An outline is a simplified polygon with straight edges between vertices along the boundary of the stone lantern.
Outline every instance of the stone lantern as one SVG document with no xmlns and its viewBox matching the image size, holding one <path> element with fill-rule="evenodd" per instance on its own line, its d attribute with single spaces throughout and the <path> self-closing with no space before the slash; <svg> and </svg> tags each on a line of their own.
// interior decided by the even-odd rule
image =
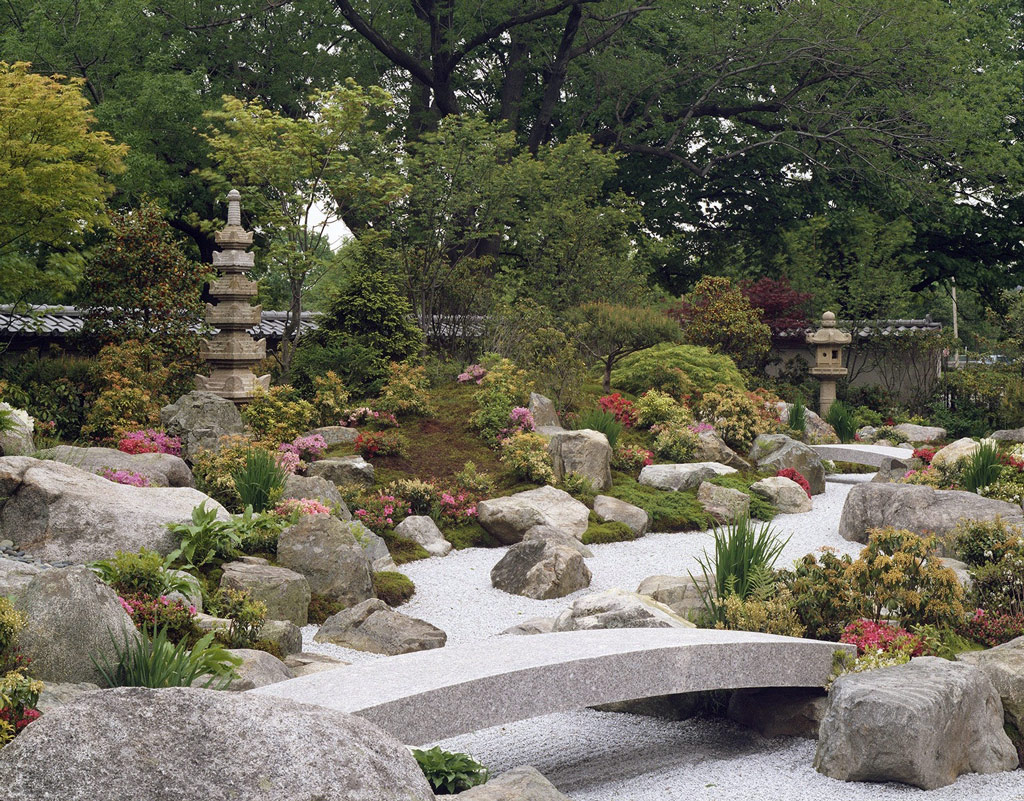
<svg viewBox="0 0 1024 801">
<path fill-rule="evenodd" d="M 834 313 L 826 311 L 822 316 L 820 328 L 806 337 L 807 344 L 813 346 L 815 353 L 815 364 L 811 367 L 809 372 L 820 380 L 819 413 L 824 418 L 836 398 L 836 380 L 847 375 L 848 369 L 843 366 L 843 348 L 851 342 L 852 335 L 836 328 L 836 318 Z"/>
<path fill-rule="evenodd" d="M 262 310 L 260 306 L 252 306 L 251 301 L 258 294 L 258 285 L 244 274 L 254 267 L 254 254 L 248 251 L 254 235 L 241 226 L 240 193 L 232 189 L 227 196 L 228 204 L 227 225 L 214 236 L 222 251 L 213 253 L 213 263 L 218 269 L 218 277 L 210 284 L 210 293 L 216 301 L 215 305 L 207 304 L 206 322 L 219 331 L 201 346 L 201 356 L 210 366 L 210 376 L 196 376 L 197 389 L 208 391 L 241 405 L 253 399 L 257 387 L 267 390 L 270 385 L 270 375 L 256 377 L 249 368 L 266 357 L 266 339 L 254 340 L 247 330 L 260 326 Z"/>
</svg>

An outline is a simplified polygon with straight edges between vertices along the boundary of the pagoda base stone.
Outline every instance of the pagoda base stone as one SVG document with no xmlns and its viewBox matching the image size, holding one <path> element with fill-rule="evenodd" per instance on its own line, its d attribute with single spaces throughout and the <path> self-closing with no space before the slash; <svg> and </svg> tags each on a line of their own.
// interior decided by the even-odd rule
<svg viewBox="0 0 1024 801">
<path fill-rule="evenodd" d="M 231 400 L 239 405 L 249 402 L 254 396 L 258 390 L 269 391 L 271 379 L 271 375 L 256 376 L 250 372 L 222 371 L 215 370 L 210 377 L 197 375 L 195 381 L 198 390 L 212 392 L 223 398 Z"/>
</svg>

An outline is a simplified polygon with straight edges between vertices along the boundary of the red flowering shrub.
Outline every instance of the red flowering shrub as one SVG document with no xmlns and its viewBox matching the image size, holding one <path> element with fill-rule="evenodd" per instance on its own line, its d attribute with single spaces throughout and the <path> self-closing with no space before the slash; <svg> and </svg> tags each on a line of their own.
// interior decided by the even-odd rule
<svg viewBox="0 0 1024 801">
<path fill-rule="evenodd" d="M 1012 468 L 1018 472 L 1024 472 L 1024 459 L 1022 459 L 1009 453 L 1001 452 L 999 455 L 999 460 L 1002 465 Z"/>
<path fill-rule="evenodd" d="M 896 651 L 909 651 L 911 656 L 921 656 L 924 651 L 924 644 L 921 639 L 902 628 L 890 623 L 859 619 L 846 626 L 839 642 L 857 645 L 858 657 L 868 653 L 888 653 Z"/>
<path fill-rule="evenodd" d="M 919 447 L 914 450 L 912 456 L 913 458 L 922 460 L 926 464 L 930 464 L 937 450 L 926 447 Z"/>
<path fill-rule="evenodd" d="M 637 421 L 637 415 L 632 401 L 622 397 L 620 393 L 603 396 L 598 401 L 600 408 L 604 411 L 613 413 L 615 417 L 616 421 L 628 427 L 633 427 Z"/>
<path fill-rule="evenodd" d="M 989 647 L 993 647 L 1024 635 L 1024 614 L 1018 613 L 991 612 L 978 608 L 973 614 L 968 616 L 964 622 L 959 628 L 959 632 L 962 636 Z"/>
<path fill-rule="evenodd" d="M 161 431 L 150 428 L 127 433 L 118 441 L 117 448 L 123 452 L 131 454 L 154 453 L 161 453 L 177 456 L 181 456 L 181 443 L 179 438 L 170 436 Z"/>
<path fill-rule="evenodd" d="M 368 528 L 377 533 L 383 530 L 391 529 L 407 515 L 412 514 L 412 510 L 408 505 L 406 501 L 393 495 L 378 493 L 377 495 L 365 497 L 361 500 L 360 508 L 356 508 L 353 512 L 355 519 L 362 523 Z"/>
<path fill-rule="evenodd" d="M 390 430 L 373 432 L 369 431 L 360 432 L 354 444 L 355 450 L 365 458 L 371 458 L 375 456 L 400 456 L 404 454 L 407 448 L 406 441 L 399 432 Z"/>
<path fill-rule="evenodd" d="M 810 486 L 808 481 L 800 472 L 793 468 L 783 468 L 777 472 L 776 476 L 788 478 L 802 487 L 809 498 L 812 495 Z"/>
<path fill-rule="evenodd" d="M 613 468 L 620 471 L 634 473 L 640 471 L 644 466 L 652 465 L 654 453 L 638 445 L 625 445 L 619 444 L 615 450 L 611 462 Z"/>
</svg>

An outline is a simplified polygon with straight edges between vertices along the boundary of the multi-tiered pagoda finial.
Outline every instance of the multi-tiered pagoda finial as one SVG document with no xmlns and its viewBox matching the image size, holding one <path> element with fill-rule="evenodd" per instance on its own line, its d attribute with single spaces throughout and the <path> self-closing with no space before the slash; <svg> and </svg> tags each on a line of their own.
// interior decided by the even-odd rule
<svg viewBox="0 0 1024 801">
<path fill-rule="evenodd" d="M 210 376 L 196 376 L 196 388 L 212 392 L 237 404 L 244 404 L 253 398 L 257 387 L 269 389 L 270 375 L 256 377 L 249 368 L 266 357 L 266 339 L 254 340 L 247 330 L 260 325 L 262 308 L 250 305 L 258 290 L 257 282 L 247 279 L 245 273 L 254 267 L 254 255 L 248 251 L 254 235 L 241 227 L 240 193 L 233 189 L 227 195 L 228 204 L 227 225 L 214 236 L 222 251 L 213 253 L 213 263 L 218 269 L 218 278 L 211 282 L 210 293 L 216 301 L 215 305 L 207 303 L 206 322 L 218 331 L 213 338 L 202 344 L 201 355 L 210 365 Z"/>
</svg>

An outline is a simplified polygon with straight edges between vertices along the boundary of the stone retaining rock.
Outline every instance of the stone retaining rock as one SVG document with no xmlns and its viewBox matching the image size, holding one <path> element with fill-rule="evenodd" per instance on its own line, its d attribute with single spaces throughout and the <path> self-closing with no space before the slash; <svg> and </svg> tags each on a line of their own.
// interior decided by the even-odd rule
<svg viewBox="0 0 1024 801">
<path fill-rule="evenodd" d="M 694 580 L 688 576 L 683 577 L 664 575 L 654 575 L 644 579 L 637 588 L 637 594 L 650 597 L 654 600 L 668 607 L 676 614 L 687 620 L 704 610 L 704 603 L 697 585 Z"/>
<path fill-rule="evenodd" d="M 237 561 L 224 564 L 220 587 L 248 591 L 252 598 L 266 604 L 268 619 L 287 620 L 298 626 L 306 626 L 311 594 L 309 582 L 303 575 L 287 568 L 271 566 L 263 559 L 257 563 L 250 559 L 245 562 Z"/>
<path fill-rule="evenodd" d="M 363 484 L 372 485 L 374 480 L 374 467 L 361 456 L 354 455 L 343 457 L 319 460 L 311 463 L 307 469 L 307 476 L 319 476 L 337 485 L 352 484 Z"/>
<path fill-rule="evenodd" d="M 370 564 L 371 572 L 394 571 L 398 568 L 392 558 L 385 540 L 367 527 L 361 521 L 353 520 L 347 524 L 349 530 L 358 542 Z"/>
<path fill-rule="evenodd" d="M 893 427 L 894 431 L 907 442 L 916 444 L 929 443 L 945 440 L 948 437 L 946 429 L 940 427 L 928 426 L 923 426 L 907 423 L 902 423 Z"/>
<path fill-rule="evenodd" d="M 131 471 L 147 478 L 153 487 L 193 487 L 194 483 L 192 472 L 182 458 L 170 454 L 158 453 L 129 454 L 113 448 L 93 447 L 79 447 L 62 445 L 40 452 L 41 457 L 71 465 L 87 472 L 99 474 L 103 468 Z"/>
<path fill-rule="evenodd" d="M 382 654 L 390 656 L 443 647 L 447 638 L 444 631 L 422 620 L 407 616 L 393 610 L 379 599 L 372 598 L 348 609 L 344 610 L 327 619 L 314 637 L 314 642 L 331 643 L 356 650 Z"/>
<path fill-rule="evenodd" d="M 494 778 L 489 779 L 485 784 L 477 786 L 458 794 L 458 798 L 468 801 L 572 801 L 556 789 L 541 773 L 531 766 L 521 766 L 508 771 Z"/>
<path fill-rule="evenodd" d="M 1024 514 L 1019 506 L 967 492 L 948 490 L 938 490 L 922 485 L 883 483 L 862 483 L 854 486 L 850 491 L 844 504 L 838 532 L 845 539 L 866 544 L 870 529 L 890 526 L 910 530 L 922 535 L 934 535 L 946 553 L 952 553 L 954 532 L 959 521 L 964 519 L 987 520 L 1002 518 L 1007 524 L 1024 525 Z"/>
<path fill-rule="evenodd" d="M 713 431 L 707 431 L 699 434 L 697 438 L 697 447 L 694 455 L 695 461 L 718 463 L 731 467 L 737 470 L 749 470 L 752 466 L 734 451 Z"/>
<path fill-rule="evenodd" d="M 359 432 L 356 428 L 336 425 L 316 428 L 306 433 L 304 436 L 314 436 L 318 435 L 322 437 L 329 448 L 342 444 L 352 444 L 358 438 Z"/>
<path fill-rule="evenodd" d="M 957 660 L 976 667 L 985 673 L 999 694 L 1003 707 L 1006 721 L 1016 727 L 1019 732 L 1024 732 L 1024 637 L 1020 637 L 988 650 L 964 652 L 957 655 Z"/>
<path fill-rule="evenodd" d="M 643 536 L 648 530 L 650 519 L 648 513 L 642 509 L 619 499 L 603 495 L 599 495 L 594 498 L 593 508 L 600 521 L 605 522 L 610 521 L 622 523 L 630 528 L 637 537 Z"/>
<path fill-rule="evenodd" d="M 534 420 L 535 428 L 548 427 L 562 427 L 553 402 L 546 397 L 535 392 L 531 392 L 529 402 L 529 408 Z"/>
<path fill-rule="evenodd" d="M 962 460 L 968 458 L 980 449 L 980 443 L 968 437 L 963 437 L 941 448 L 934 454 L 931 464 L 936 467 L 952 467 Z"/>
<path fill-rule="evenodd" d="M 336 669 L 350 665 L 350 663 L 328 655 L 311 652 L 300 652 L 286 656 L 284 661 L 287 667 L 292 670 L 296 677 L 299 677 Z"/>
<path fill-rule="evenodd" d="M 395 527 L 395 533 L 400 536 L 414 541 L 420 545 L 432 556 L 444 557 L 451 551 L 453 546 L 446 540 L 434 521 L 431 517 L 424 515 L 410 515 Z"/>
<path fill-rule="evenodd" d="M 242 658 L 242 663 L 235 670 L 238 675 L 226 688 L 230 691 L 245 691 L 294 678 L 294 674 L 281 660 L 262 650 L 248 649 L 230 649 L 230 654 Z"/>
<path fill-rule="evenodd" d="M 821 774 L 846 781 L 896 781 L 929 790 L 952 784 L 963 772 L 990 773 L 1015 769 L 1018 765 L 1017 753 L 1003 729 L 1003 711 L 999 696 L 984 672 L 971 666 L 934 657 L 920 657 L 906 664 L 841 676 L 831 687 L 828 710 L 822 722 L 814 766 Z"/>
<path fill-rule="evenodd" d="M 102 683 L 102 676 L 90 657 L 95 655 L 100 664 L 117 665 L 117 649 L 124 649 L 126 637 L 135 640 L 139 635 L 130 617 L 122 607 L 114 590 L 102 583 L 92 571 L 84 566 L 43 571 L 34 577 L 15 604 L 27 616 L 27 624 L 18 637 L 21 652 L 31 660 L 32 675 L 46 682 L 81 682 Z"/>
<path fill-rule="evenodd" d="M 530 635 L 554 632 L 555 618 L 547 618 L 539 617 L 529 619 L 506 629 L 500 633 L 504 635 Z"/>
<path fill-rule="evenodd" d="M 45 569 L 40 566 L 19 561 L 0 557 L 0 595 L 16 599 L 22 595 L 34 577 Z"/>
<path fill-rule="evenodd" d="M 521 541 L 525 533 L 535 526 L 551 526 L 580 538 L 589 526 L 589 509 L 566 492 L 550 486 L 546 486 L 504 497 L 481 501 L 477 506 L 478 520 L 483 528 L 502 543 L 508 545 Z"/>
<path fill-rule="evenodd" d="M 784 514 L 806 513 L 812 510 L 812 503 L 811 499 L 800 485 L 787 477 L 769 477 L 753 483 L 750 487 L 751 491 L 765 499 L 775 507 L 779 513 Z"/>
<path fill-rule="evenodd" d="M 590 585 L 591 573 L 582 556 L 576 549 L 553 540 L 538 537 L 524 540 L 512 546 L 490 571 L 491 581 L 494 587 L 509 593 L 540 600 L 562 597 Z"/>
<path fill-rule="evenodd" d="M 334 515 L 344 521 L 352 521 L 352 516 L 337 487 L 334 483 L 320 476 L 301 476 L 290 473 L 286 478 L 282 499 L 290 499 L 311 498 L 316 499 L 335 510 Z"/>
<path fill-rule="evenodd" d="M 919 469 L 921 465 L 920 460 L 913 459 L 909 460 L 894 458 L 889 458 L 883 460 L 871 482 L 884 483 L 895 482 L 905 477 L 906 473 L 912 469 Z"/>
<path fill-rule="evenodd" d="M 30 456 L 36 451 L 33 436 L 34 422 L 30 415 L 24 410 L 16 408 L 5 402 L 0 402 L 0 412 L 8 411 L 11 428 L 5 431 L 0 431 L 0 456 Z"/>
<path fill-rule="evenodd" d="M 560 481 L 568 474 L 575 473 L 585 477 L 597 491 L 609 489 L 612 485 L 611 470 L 610 466 L 612 451 L 605 434 L 589 429 L 571 430 L 559 430 L 549 436 L 548 451 L 552 464 L 556 481 Z"/>
<path fill-rule="evenodd" d="M 45 682 L 43 689 L 39 695 L 36 707 L 44 715 L 52 712 L 64 704 L 84 693 L 97 691 L 101 688 L 96 683 L 86 682 L 63 683 L 59 682 Z"/>
<path fill-rule="evenodd" d="M 350 529 L 351 524 L 342 522 L 332 516 L 320 515 L 307 515 L 295 524 L 282 531 L 279 537 L 277 553 L 279 564 L 306 576 L 311 592 L 348 605 L 357 604 L 374 596 L 369 560 Z"/>
<path fill-rule="evenodd" d="M 141 488 L 118 484 L 66 464 L 23 457 L 2 457 L 0 461 L 0 534 L 13 540 L 26 552 L 49 562 L 65 561 L 79 563 L 112 557 L 117 549 L 136 553 L 142 546 L 166 555 L 180 543 L 167 527 L 169 523 L 190 523 L 193 508 L 201 504 L 216 509 L 218 519 L 228 520 L 228 513 L 215 501 L 197 490 L 185 487 Z"/>
<path fill-rule="evenodd" d="M 695 628 L 693 624 L 679 616 L 668 607 L 646 596 L 613 589 L 584 596 L 576 601 L 556 618 L 553 631 L 567 631 L 624 628 Z"/>
<path fill-rule="evenodd" d="M 428 784 L 407 748 L 382 730 L 362 719 L 331 710 L 250 693 L 230 693 L 188 688 L 163 689 L 123 688 L 82 695 L 35 722 L 0 753 L 0 783 L 9 801 L 36 801 L 44 797 L 69 801 L 182 801 L 189 799 L 208 801 L 268 801 L 325 799 L 345 801 L 435 801 Z"/>
<path fill-rule="evenodd" d="M 810 486 L 812 494 L 821 494 L 825 492 L 825 473 L 822 461 L 816 452 L 810 447 L 783 434 L 765 434 L 757 436 L 750 454 L 750 459 L 758 469 L 776 471 L 786 468 L 796 469 L 806 478 Z"/>
<path fill-rule="evenodd" d="M 182 444 L 182 455 L 190 461 L 202 450 L 218 451 L 220 444 L 219 439 L 224 436 L 244 434 L 245 428 L 238 408 L 234 403 L 211 392 L 193 391 L 182 396 L 173 403 L 160 410 L 160 421 L 167 434 L 178 437 Z"/>
<path fill-rule="evenodd" d="M 697 498 L 707 513 L 720 523 L 730 524 L 744 517 L 749 517 L 750 496 L 743 492 L 732 488 L 718 486 L 705 481 L 699 485 Z"/>
<path fill-rule="evenodd" d="M 998 430 L 993 432 L 990 436 L 990 438 L 1000 442 L 1020 444 L 1024 442 L 1024 427 L 1010 430 Z"/>
<path fill-rule="evenodd" d="M 694 463 L 651 465 L 646 466 L 641 470 L 638 483 L 664 490 L 678 491 L 696 488 L 703 482 L 716 476 L 738 472 L 734 469 L 717 463 L 698 462 Z"/>
<path fill-rule="evenodd" d="M 536 540 L 541 540 L 553 544 L 566 546 L 576 551 L 585 558 L 593 557 L 593 553 L 589 547 L 585 545 L 573 535 L 550 526 L 535 526 L 524 534 L 522 542 L 528 542 Z"/>
<path fill-rule="evenodd" d="M 260 639 L 274 643 L 283 655 L 287 655 L 302 652 L 302 634 L 301 629 L 289 620 L 283 620 L 267 619 L 260 630 Z"/>
</svg>

